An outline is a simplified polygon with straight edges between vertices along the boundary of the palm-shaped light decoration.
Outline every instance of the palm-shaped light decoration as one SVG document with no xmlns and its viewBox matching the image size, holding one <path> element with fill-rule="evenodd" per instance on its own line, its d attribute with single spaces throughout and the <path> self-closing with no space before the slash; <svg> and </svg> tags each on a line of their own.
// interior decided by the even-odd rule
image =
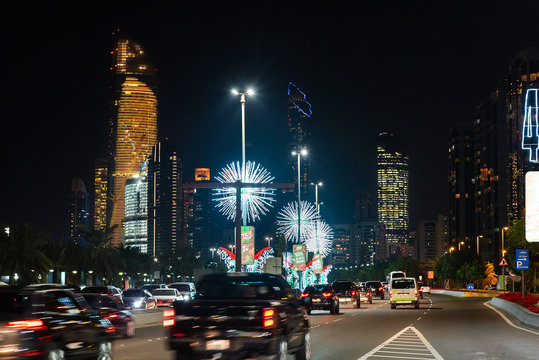
<svg viewBox="0 0 539 360">
<path fill-rule="evenodd" d="M 316 254 L 320 254 L 324 257 L 328 256 L 331 252 L 332 248 L 334 234 L 332 228 L 328 224 L 321 220 L 317 220 L 311 225 L 307 227 L 307 232 L 305 242 L 306 247 L 308 251 Z"/>
<path fill-rule="evenodd" d="M 280 210 L 277 217 L 278 232 L 283 234 L 288 242 L 297 243 L 299 242 L 304 243 L 308 235 L 311 226 L 313 226 L 315 221 L 319 218 L 315 207 L 313 204 L 305 201 L 301 201 L 300 212 L 300 221 L 298 221 L 298 203 L 294 202 L 290 203 Z M 301 223 L 301 239 L 298 239 L 298 223 Z"/>
<path fill-rule="evenodd" d="M 242 220 L 245 224 L 248 222 L 259 220 L 261 215 L 265 215 L 273 205 L 275 194 L 275 189 L 269 188 L 241 188 Z M 272 182 L 274 178 L 265 168 L 254 162 L 248 161 L 244 169 L 241 168 L 240 162 L 232 162 L 219 172 L 215 179 L 222 183 L 233 183 L 240 181 L 243 183 L 266 184 Z M 230 220 L 235 220 L 236 214 L 236 189 L 235 187 L 213 189 L 215 198 L 213 200 L 217 202 L 216 207 Z"/>
</svg>

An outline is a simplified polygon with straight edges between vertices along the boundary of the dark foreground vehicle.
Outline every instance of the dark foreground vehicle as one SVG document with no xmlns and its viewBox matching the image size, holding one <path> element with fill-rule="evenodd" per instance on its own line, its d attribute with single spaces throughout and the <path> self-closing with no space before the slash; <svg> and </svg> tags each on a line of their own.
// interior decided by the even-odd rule
<svg viewBox="0 0 539 360">
<path fill-rule="evenodd" d="M 371 291 L 372 295 L 373 296 L 380 297 L 381 300 L 385 299 L 384 298 L 384 288 L 383 284 L 379 281 L 367 281 L 365 285 Z"/>
<path fill-rule="evenodd" d="M 123 308 L 118 308 L 118 307 L 114 298 L 104 294 L 90 294 L 82 294 L 93 310 L 97 314 L 102 318 L 109 320 L 112 324 L 111 330 L 114 330 L 114 334 L 126 337 L 127 338 L 135 336 L 135 320 L 134 316 L 130 311 Z"/>
<path fill-rule="evenodd" d="M 169 329 L 169 347 L 176 351 L 176 359 L 211 358 L 229 359 L 262 358 L 266 357 L 282 360 L 286 359 L 288 354 L 295 354 L 296 359 L 309 359 L 311 354 L 311 341 L 308 317 L 301 302 L 297 300 L 294 291 L 281 276 L 269 274 L 249 273 L 231 273 L 227 274 L 210 274 L 205 276 L 197 286 L 197 292 L 192 301 L 176 301 L 172 309 L 164 311 L 164 320 L 163 325 Z"/>
<path fill-rule="evenodd" d="M 360 308 L 361 301 L 360 300 L 360 296 L 357 285 L 354 282 L 345 280 L 337 280 L 332 283 L 332 286 L 336 293 L 339 299 L 339 304 L 351 304 L 357 308 Z"/>
<path fill-rule="evenodd" d="M 21 358 L 44 359 L 111 359 L 112 349 L 109 334 L 111 324 L 108 320 L 92 315 L 87 303 L 81 296 L 65 289 L 23 290 L 3 286 L 0 290 L 0 359 L 17 359 Z"/>
<path fill-rule="evenodd" d="M 331 285 L 327 284 L 323 284 L 319 285 L 315 285 L 306 287 L 302 295 L 303 300 L 309 315 L 313 309 L 322 310 L 329 310 L 331 315 L 339 314 L 340 308 L 339 303 L 339 299 L 335 291 Z"/>
</svg>

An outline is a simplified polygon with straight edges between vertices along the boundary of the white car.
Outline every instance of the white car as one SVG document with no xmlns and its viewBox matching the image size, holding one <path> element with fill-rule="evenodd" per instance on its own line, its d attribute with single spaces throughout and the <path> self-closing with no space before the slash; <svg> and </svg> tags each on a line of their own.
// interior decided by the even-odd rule
<svg viewBox="0 0 539 360">
<path fill-rule="evenodd" d="M 424 293 L 430 294 L 431 293 L 431 289 L 430 286 L 424 285 L 422 286 L 421 287 L 421 291 Z"/>
<path fill-rule="evenodd" d="M 417 283 L 415 278 L 394 278 L 390 285 L 390 301 L 391 309 L 395 309 L 397 305 L 412 305 L 415 309 L 419 309 L 419 298 L 420 294 L 418 290 Z"/>
<path fill-rule="evenodd" d="M 174 283 L 168 284 L 168 288 L 174 288 L 178 290 L 183 297 L 183 301 L 188 301 L 192 299 L 196 293 L 195 284 L 191 282 L 178 282 Z"/>
<path fill-rule="evenodd" d="M 160 289 L 155 289 L 153 293 L 152 292 L 153 297 L 157 300 L 157 306 L 172 306 L 172 303 L 177 300 L 183 300 L 182 296 L 178 290 L 173 288 L 158 288 Z"/>
</svg>

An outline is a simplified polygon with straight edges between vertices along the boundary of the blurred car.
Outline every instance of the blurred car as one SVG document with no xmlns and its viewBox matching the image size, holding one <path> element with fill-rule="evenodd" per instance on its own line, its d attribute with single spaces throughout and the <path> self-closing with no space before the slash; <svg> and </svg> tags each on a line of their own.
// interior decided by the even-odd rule
<svg viewBox="0 0 539 360">
<path fill-rule="evenodd" d="M 360 299 L 360 295 L 357 286 L 354 282 L 346 280 L 337 280 L 332 283 L 332 286 L 335 291 L 337 296 L 339 300 L 339 304 L 351 304 L 357 308 L 360 308 L 361 303 Z"/>
<path fill-rule="evenodd" d="M 35 358 L 40 359 L 87 358 L 111 359 L 112 355 L 112 346 L 109 334 L 112 326 L 111 322 L 92 313 L 85 299 L 80 295 L 64 289 L 46 289 L 42 290 L 22 289 L 2 286 L 0 290 L 0 359 Z"/>
<path fill-rule="evenodd" d="M 338 314 L 340 309 L 339 304 L 339 299 L 333 287 L 329 284 L 323 284 L 319 285 L 314 285 L 306 287 L 302 294 L 302 299 L 309 315 L 313 309 L 325 310 L 329 310 L 331 314 Z"/>
<path fill-rule="evenodd" d="M 153 294 L 153 291 L 160 288 L 167 288 L 169 287 L 165 284 L 143 284 L 145 285 L 141 286 L 141 289 L 146 290 Z"/>
<path fill-rule="evenodd" d="M 431 287 L 427 285 L 423 284 L 422 284 L 420 288 L 423 293 L 425 293 L 430 294 L 431 292 Z"/>
<path fill-rule="evenodd" d="M 157 306 L 172 306 L 172 303 L 177 300 L 183 300 L 183 297 L 177 289 L 171 288 L 158 288 L 160 289 L 155 289 L 152 295 L 157 301 Z"/>
<path fill-rule="evenodd" d="M 141 289 L 128 289 L 123 292 L 123 301 L 126 307 L 130 309 L 149 309 L 157 307 L 157 301 L 149 291 Z"/>
<path fill-rule="evenodd" d="M 367 281 L 365 284 L 368 289 L 370 289 L 372 296 L 380 297 L 381 300 L 385 299 L 384 298 L 384 287 L 381 281 Z"/>
<path fill-rule="evenodd" d="M 95 313 L 101 317 L 110 321 L 115 335 L 120 335 L 126 337 L 131 337 L 135 335 L 135 319 L 133 314 L 129 311 L 122 308 L 118 308 L 117 304 L 114 298 L 105 294 L 98 294 L 84 293 L 82 295 L 86 300 Z"/>
<path fill-rule="evenodd" d="M 55 283 L 43 283 L 41 284 L 32 284 L 24 286 L 24 289 L 29 290 L 36 290 L 57 289 L 65 289 L 70 290 L 76 293 L 81 291 L 81 287 L 77 285 L 69 285 L 71 284 L 66 285 Z"/>
<path fill-rule="evenodd" d="M 384 281 L 383 280 L 382 284 L 384 288 L 385 291 L 388 291 L 388 286 L 389 288 L 388 282 Z"/>
<path fill-rule="evenodd" d="M 420 296 L 415 278 L 396 278 L 392 280 L 391 286 L 390 301 L 391 309 L 395 309 L 397 305 L 413 305 L 415 309 L 419 309 L 419 296 Z"/>
<path fill-rule="evenodd" d="M 124 307 L 122 292 L 120 289 L 114 286 L 110 285 L 106 286 L 88 286 L 81 290 L 80 293 L 85 294 L 83 293 L 88 293 L 105 294 L 113 297 L 119 307 Z"/>
<path fill-rule="evenodd" d="M 178 282 L 174 283 L 168 284 L 168 288 L 174 288 L 178 290 L 183 297 L 183 300 L 189 300 L 193 298 L 196 292 L 195 285 L 194 283 L 190 282 Z"/>
<path fill-rule="evenodd" d="M 168 340 L 170 348 L 176 351 L 176 359 L 204 358 L 209 359 L 269 359 L 286 359 L 288 354 L 295 355 L 296 359 L 309 360 L 311 352 L 311 337 L 309 327 L 309 319 L 301 302 L 296 299 L 294 292 L 288 283 L 279 275 L 255 273 L 228 273 L 224 274 L 209 274 L 203 277 L 197 285 L 197 292 L 192 301 L 179 301 L 174 304 L 174 309 L 165 310 L 163 324 L 168 331 Z"/>
<path fill-rule="evenodd" d="M 365 285 L 365 281 L 363 284 L 358 287 L 360 299 L 361 301 L 366 302 L 370 304 L 372 304 L 372 293 L 369 288 Z"/>
</svg>

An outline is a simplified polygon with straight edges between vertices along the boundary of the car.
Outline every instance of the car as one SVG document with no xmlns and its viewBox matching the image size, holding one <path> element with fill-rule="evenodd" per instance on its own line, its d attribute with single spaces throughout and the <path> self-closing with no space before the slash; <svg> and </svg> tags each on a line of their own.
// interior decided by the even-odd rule
<svg viewBox="0 0 539 360">
<path fill-rule="evenodd" d="M 141 289 L 146 290 L 153 294 L 153 291 L 160 288 L 167 288 L 169 287 L 165 284 L 145 284 L 141 286 Z"/>
<path fill-rule="evenodd" d="M 84 288 L 80 291 L 81 294 L 88 293 L 106 294 L 113 297 L 119 307 L 123 307 L 124 305 L 123 301 L 122 290 L 114 286 L 110 285 L 106 286 L 88 286 Z"/>
<path fill-rule="evenodd" d="M 374 296 L 380 297 L 381 300 L 385 299 L 384 298 L 384 287 L 381 281 L 367 281 L 365 285 L 371 292 L 373 297 Z"/>
<path fill-rule="evenodd" d="M 385 291 L 389 290 L 388 289 L 388 283 L 385 281 L 383 281 L 382 284 L 383 286 Z"/>
<path fill-rule="evenodd" d="M 354 282 L 346 280 L 337 280 L 332 283 L 333 290 L 334 289 L 339 300 L 339 304 L 352 304 L 355 308 L 360 308 L 361 303 L 360 296 L 357 285 Z"/>
<path fill-rule="evenodd" d="M 149 291 L 141 289 L 128 289 L 123 291 L 123 300 L 126 307 L 130 309 L 151 309 L 157 307 L 157 301 L 153 295 Z"/>
<path fill-rule="evenodd" d="M 206 274 L 197 285 L 197 292 L 191 301 L 178 301 L 174 303 L 174 308 L 165 310 L 163 324 L 166 329 L 169 347 L 176 352 L 176 359 L 211 358 L 232 359 L 261 358 L 286 359 L 288 354 L 295 355 L 296 359 L 309 360 L 311 352 L 311 339 L 309 318 L 301 301 L 296 299 L 294 291 L 281 275 L 243 272 L 239 273 Z"/>
<path fill-rule="evenodd" d="M 388 292 L 391 288 L 392 279 L 406 277 L 406 276 L 405 272 L 401 271 L 392 271 L 387 275 L 386 280 L 388 284 L 387 288 Z"/>
<path fill-rule="evenodd" d="M 111 322 L 92 313 L 86 301 L 81 295 L 65 289 L 25 289 L 8 286 L 1 286 L 0 291 L 0 359 L 44 359 L 82 358 L 107 359 L 112 358 L 112 339 L 110 335 L 112 328 Z"/>
<path fill-rule="evenodd" d="M 184 300 L 189 300 L 193 298 L 196 292 L 195 285 L 194 283 L 190 282 L 178 282 L 174 283 L 168 284 L 168 288 L 174 288 L 178 290 L 183 297 Z"/>
<path fill-rule="evenodd" d="M 367 303 L 372 304 L 372 293 L 368 287 L 363 283 L 365 285 L 360 285 L 358 288 L 360 300 Z"/>
<path fill-rule="evenodd" d="M 419 299 L 420 295 L 417 287 L 417 283 L 415 278 L 403 277 L 405 278 L 394 278 L 391 283 L 390 298 L 390 303 L 391 309 L 395 309 L 399 305 L 412 305 L 415 309 L 419 309 Z"/>
<path fill-rule="evenodd" d="M 339 298 L 336 293 L 336 292 L 330 284 L 322 284 L 318 285 L 307 286 L 304 290 L 301 296 L 304 304 L 307 310 L 307 313 L 310 314 L 312 310 L 316 309 L 321 310 L 329 310 L 331 315 L 338 314 L 340 309 L 339 302 Z"/>
<path fill-rule="evenodd" d="M 427 285 L 423 284 L 421 287 L 421 291 L 424 293 L 430 294 L 431 292 L 431 287 Z"/>
<path fill-rule="evenodd" d="M 183 300 L 183 297 L 177 289 L 171 288 L 158 288 L 160 289 L 155 289 L 152 295 L 157 301 L 157 306 L 172 306 L 172 302 L 179 300 Z"/>
<path fill-rule="evenodd" d="M 92 309 L 102 318 L 104 318 L 110 321 L 115 335 L 119 335 L 127 338 L 135 336 L 135 317 L 128 309 L 119 308 L 114 298 L 114 297 L 104 294 L 83 293 L 82 295 L 86 300 Z"/>
</svg>

